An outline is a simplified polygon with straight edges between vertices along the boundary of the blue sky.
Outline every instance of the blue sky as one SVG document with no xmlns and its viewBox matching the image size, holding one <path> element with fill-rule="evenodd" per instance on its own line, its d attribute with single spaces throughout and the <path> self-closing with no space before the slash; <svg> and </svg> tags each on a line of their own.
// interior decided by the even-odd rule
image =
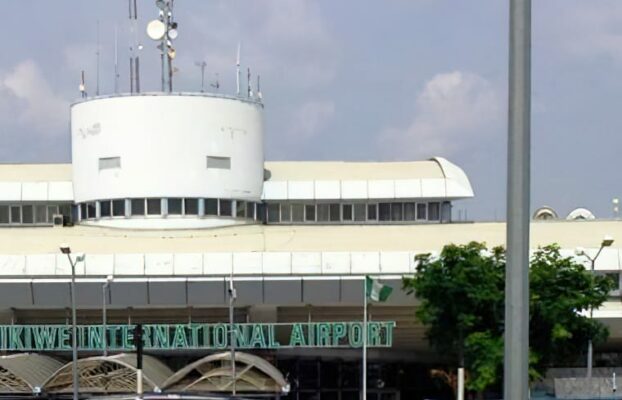
<svg viewBox="0 0 622 400">
<path fill-rule="evenodd" d="M 270 160 L 417 160 L 441 155 L 461 166 L 469 175 L 477 195 L 474 200 L 455 204 L 457 209 L 467 209 L 470 219 L 503 219 L 505 211 L 505 168 L 506 150 L 508 1 L 490 0 L 461 1 L 425 0 L 260 0 L 177 0 L 175 13 L 179 26 L 176 90 L 199 90 L 200 72 L 194 61 L 205 60 L 210 81 L 218 72 L 224 93 L 233 93 L 235 82 L 235 51 L 238 40 L 242 42 L 242 63 L 261 75 L 266 124 L 266 157 Z M 620 101 L 622 89 L 622 3 L 608 0 L 546 0 L 533 3 L 533 37 L 532 206 L 550 205 L 563 215 L 578 206 L 589 207 L 598 217 L 611 217 L 611 199 L 622 195 L 621 167 L 616 156 L 622 146 Z M 80 70 L 86 70 L 89 93 L 95 91 L 97 20 L 101 30 L 100 92 L 109 93 L 113 88 L 113 27 L 119 28 L 120 88 L 127 90 L 129 29 L 126 0 L 55 1 L 25 0 L 6 3 L 9 17 L 2 24 L 4 56 L 0 58 L 0 162 L 70 161 L 68 106 L 77 96 Z M 147 21 L 158 15 L 152 0 L 140 0 L 137 38 L 145 46 L 141 53 L 143 90 L 158 90 L 159 55 L 143 31 Z"/>
</svg>

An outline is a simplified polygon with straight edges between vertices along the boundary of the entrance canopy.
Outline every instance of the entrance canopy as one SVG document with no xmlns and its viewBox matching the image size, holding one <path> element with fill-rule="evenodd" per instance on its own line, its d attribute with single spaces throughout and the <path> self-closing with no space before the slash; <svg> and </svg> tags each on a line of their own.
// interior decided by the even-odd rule
<svg viewBox="0 0 622 400">
<path fill-rule="evenodd" d="M 51 357 L 30 353 L 0 356 L 0 393 L 4 394 L 31 393 L 40 391 L 45 381 L 49 377 L 63 365 L 61 362 Z"/>
</svg>

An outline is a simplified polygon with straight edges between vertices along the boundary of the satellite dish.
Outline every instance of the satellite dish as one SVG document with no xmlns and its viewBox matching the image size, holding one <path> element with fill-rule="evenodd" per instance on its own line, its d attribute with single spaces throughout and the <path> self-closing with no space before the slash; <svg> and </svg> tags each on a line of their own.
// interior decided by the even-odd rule
<svg viewBox="0 0 622 400">
<path fill-rule="evenodd" d="M 147 35 L 153 40 L 161 40 L 166 33 L 166 26 L 162 21 L 158 20 L 153 20 L 148 23 L 147 28 Z"/>
<path fill-rule="evenodd" d="M 175 29 L 170 29 L 168 33 L 168 35 L 169 39 L 174 40 L 178 37 L 178 31 Z"/>
<path fill-rule="evenodd" d="M 159 9 L 164 10 L 164 9 L 166 6 L 165 2 L 162 0 L 156 0 L 156 5 Z"/>
</svg>

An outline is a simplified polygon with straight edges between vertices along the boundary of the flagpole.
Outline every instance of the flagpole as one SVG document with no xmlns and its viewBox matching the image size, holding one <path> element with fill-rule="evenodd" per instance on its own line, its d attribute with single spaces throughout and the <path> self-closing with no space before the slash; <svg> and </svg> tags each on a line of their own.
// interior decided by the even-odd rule
<svg viewBox="0 0 622 400">
<path fill-rule="evenodd" d="M 362 377 L 362 394 L 363 392 L 362 400 L 367 400 L 367 335 L 367 277 L 364 277 L 363 284 L 364 313 L 363 320 L 363 354 Z"/>
</svg>

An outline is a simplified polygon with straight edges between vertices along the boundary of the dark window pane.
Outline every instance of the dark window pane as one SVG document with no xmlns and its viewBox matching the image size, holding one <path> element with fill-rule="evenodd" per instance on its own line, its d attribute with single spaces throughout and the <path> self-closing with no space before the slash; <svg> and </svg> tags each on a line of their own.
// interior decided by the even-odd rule
<svg viewBox="0 0 622 400">
<path fill-rule="evenodd" d="M 87 217 L 87 210 L 86 205 L 87 204 L 83 203 L 81 204 L 80 205 L 80 209 L 81 219 L 86 219 Z"/>
<path fill-rule="evenodd" d="M 241 218 L 245 218 L 246 202 L 238 200 L 236 202 L 236 217 Z"/>
<path fill-rule="evenodd" d="M 317 204 L 317 221 L 320 222 L 325 222 L 329 221 L 329 215 L 330 209 L 329 204 Z"/>
<path fill-rule="evenodd" d="M 246 218 L 249 219 L 254 219 L 254 213 L 255 203 L 251 202 L 247 202 L 246 213 Z"/>
<path fill-rule="evenodd" d="M 185 208 L 184 209 L 185 215 L 198 215 L 198 199 L 189 198 L 185 198 L 184 204 Z"/>
<path fill-rule="evenodd" d="M 266 208 L 264 203 L 256 203 L 256 220 L 263 222 L 265 222 L 266 218 L 265 212 L 266 214 Z"/>
<path fill-rule="evenodd" d="M 290 222 L 291 220 L 291 209 L 290 204 L 281 204 L 281 222 Z"/>
<path fill-rule="evenodd" d="M 220 216 L 224 216 L 231 217 L 232 215 L 232 201 L 230 200 L 226 200 L 220 199 Z"/>
<path fill-rule="evenodd" d="M 302 204 L 292 204 L 291 206 L 292 220 L 294 222 L 303 222 L 304 220 L 304 205 Z"/>
<path fill-rule="evenodd" d="M 181 215 L 182 213 L 182 199 L 180 198 L 169 198 L 168 201 L 168 215 Z"/>
<path fill-rule="evenodd" d="M 161 213 L 161 199 L 157 198 L 159 199 L 147 199 L 147 214 L 150 215 L 160 215 Z"/>
<path fill-rule="evenodd" d="M 354 220 L 357 221 L 365 221 L 366 217 L 365 213 L 366 209 L 366 205 L 364 204 L 355 204 L 354 207 Z"/>
<path fill-rule="evenodd" d="M 401 221 L 403 220 L 403 216 L 402 203 L 392 203 L 391 206 L 391 217 L 392 221 Z"/>
<path fill-rule="evenodd" d="M 10 210 L 11 212 L 11 223 L 21 223 L 21 208 L 18 206 L 11 206 Z"/>
<path fill-rule="evenodd" d="M 49 223 L 53 223 L 53 217 L 55 214 L 59 214 L 58 210 L 58 206 L 54 205 L 55 206 L 48 206 L 47 209 L 47 222 Z"/>
<path fill-rule="evenodd" d="M 373 221 L 377 220 L 377 205 L 375 204 L 369 204 L 367 207 L 367 219 Z"/>
<path fill-rule="evenodd" d="M 113 216 L 125 216 L 125 200 L 122 199 L 112 200 Z"/>
<path fill-rule="evenodd" d="M 280 204 L 278 203 L 271 203 L 273 204 L 268 204 L 268 222 L 279 222 L 280 220 L 279 212 L 280 208 Z"/>
<path fill-rule="evenodd" d="M 426 220 L 427 218 L 427 204 L 425 203 L 417 203 L 417 220 Z"/>
<path fill-rule="evenodd" d="M 612 290 L 616 291 L 620 289 L 620 274 L 618 273 L 607 273 L 606 276 L 612 281 L 614 285 Z"/>
<path fill-rule="evenodd" d="M 215 216 L 218 215 L 218 200 L 209 198 L 205 200 L 205 215 L 211 215 Z"/>
<path fill-rule="evenodd" d="M 412 203 L 404 203 L 404 220 L 409 221 L 414 221 L 416 216 L 415 213 L 415 203 L 410 202 Z"/>
<path fill-rule="evenodd" d="M 305 221 L 312 222 L 310 221 L 315 221 L 315 205 L 305 205 Z"/>
<path fill-rule="evenodd" d="M 9 206 L 5 205 L 0 205 L 0 224 L 7 224 L 10 222 L 9 213 Z"/>
<path fill-rule="evenodd" d="M 353 206 L 349 204 L 345 204 L 344 203 L 342 213 L 343 211 L 343 220 L 346 221 L 351 221 L 353 216 L 352 214 L 353 212 Z"/>
<path fill-rule="evenodd" d="M 110 217 L 111 215 L 111 203 L 108 199 L 108 201 L 101 201 L 99 202 L 100 206 L 100 217 Z"/>
<path fill-rule="evenodd" d="M 330 221 L 334 222 L 338 222 L 341 220 L 340 209 L 340 204 L 334 203 L 330 205 Z"/>
<path fill-rule="evenodd" d="M 39 224 L 46 223 L 47 221 L 47 207 L 44 205 L 36 205 L 35 208 L 35 222 Z"/>
<path fill-rule="evenodd" d="M 428 220 L 434 221 L 438 221 L 440 218 L 440 207 L 438 202 L 433 202 L 428 204 Z"/>
<path fill-rule="evenodd" d="M 391 219 L 391 204 L 389 203 L 380 203 L 379 206 L 379 220 L 382 221 L 390 221 Z"/>
<path fill-rule="evenodd" d="M 87 203 L 87 218 L 92 219 L 96 218 L 96 207 L 95 203 Z"/>
<path fill-rule="evenodd" d="M 145 199 L 132 199 L 131 202 L 131 216 L 142 215 L 140 216 L 145 215 Z"/>
<path fill-rule="evenodd" d="M 33 206 L 31 205 L 24 205 L 26 206 L 22 206 L 22 223 L 28 224 L 29 223 L 33 223 L 34 219 L 34 213 Z"/>
</svg>

